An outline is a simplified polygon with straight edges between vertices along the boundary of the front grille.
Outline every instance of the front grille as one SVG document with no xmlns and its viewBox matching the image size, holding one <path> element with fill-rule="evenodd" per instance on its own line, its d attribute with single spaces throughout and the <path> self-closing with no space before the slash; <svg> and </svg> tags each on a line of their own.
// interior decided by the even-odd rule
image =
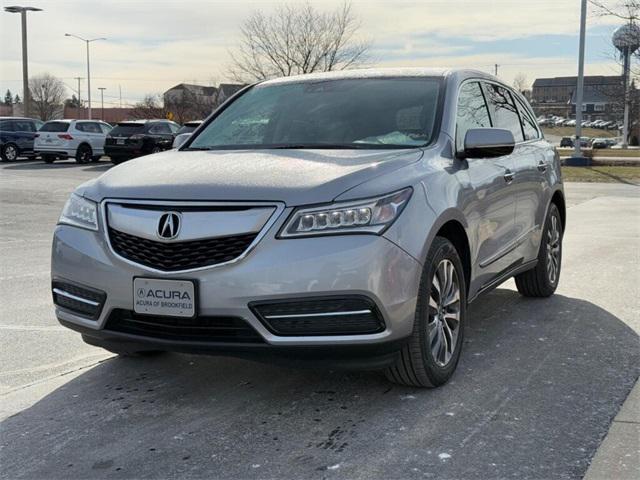
<svg viewBox="0 0 640 480">
<path fill-rule="evenodd" d="M 200 240 L 168 243 L 155 241 L 135 236 L 114 229 L 108 228 L 111 245 L 117 254 L 131 261 L 156 269 L 170 272 L 210 266 L 227 262 L 235 259 L 244 253 L 258 235 L 253 233 Z"/>
<path fill-rule="evenodd" d="M 262 338 L 243 318 L 231 317 L 210 317 L 180 318 L 156 316 L 140 315 L 128 310 L 115 309 L 110 315 L 104 330 L 142 336 L 149 338 L 179 341 L 237 343 L 265 343 Z"/>
<path fill-rule="evenodd" d="M 96 320 L 99 316 L 107 296 L 104 292 L 94 289 L 77 285 L 62 281 L 52 281 L 52 291 L 54 304 L 81 316 Z"/>
<path fill-rule="evenodd" d="M 254 303 L 249 306 L 266 328 L 276 335 L 285 336 L 342 335 L 369 334 L 381 332 L 386 326 L 374 302 L 363 296 L 354 295 L 342 297 L 326 297 L 309 299 L 289 300 L 281 300 L 262 303 Z"/>
</svg>

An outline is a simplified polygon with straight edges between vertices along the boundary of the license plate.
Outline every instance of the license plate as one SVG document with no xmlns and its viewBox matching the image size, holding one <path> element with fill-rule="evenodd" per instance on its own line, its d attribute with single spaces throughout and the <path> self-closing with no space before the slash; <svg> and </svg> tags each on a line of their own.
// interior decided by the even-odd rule
<svg viewBox="0 0 640 480">
<path fill-rule="evenodd" d="M 135 278 L 133 283 L 134 311 L 141 314 L 190 318 L 195 316 L 196 312 L 195 285 L 193 281 L 175 280 L 165 280 L 145 278 Z"/>
<path fill-rule="evenodd" d="M 125 143 L 125 139 L 119 138 L 118 138 L 116 142 L 118 146 L 119 145 L 124 145 Z"/>
</svg>

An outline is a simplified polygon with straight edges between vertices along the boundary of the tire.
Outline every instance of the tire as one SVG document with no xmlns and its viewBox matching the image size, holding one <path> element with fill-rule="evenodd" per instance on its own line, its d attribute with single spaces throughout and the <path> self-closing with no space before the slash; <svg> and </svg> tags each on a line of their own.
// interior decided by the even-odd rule
<svg viewBox="0 0 640 480">
<path fill-rule="evenodd" d="M 57 158 L 53 155 L 42 154 L 42 159 L 45 163 L 50 164 L 52 164 L 56 159 Z"/>
<path fill-rule="evenodd" d="M 538 260 L 536 267 L 520 274 L 515 277 L 516 286 L 520 294 L 527 297 L 549 297 L 554 293 L 557 287 L 560 275 L 562 255 L 562 241 L 563 235 L 562 224 L 560 214 L 556 205 L 552 203 L 549 208 L 547 215 L 539 249 Z"/>
<path fill-rule="evenodd" d="M 466 314 L 466 286 L 464 272 L 461 260 L 453 244 L 443 237 L 436 237 L 427 256 L 421 279 L 412 335 L 399 353 L 396 363 L 385 370 L 386 377 L 392 382 L 408 386 L 433 388 L 442 385 L 448 381 L 456 369 L 463 343 Z M 449 285 L 446 281 L 447 275 L 452 279 L 452 286 L 445 298 L 445 302 L 440 302 L 439 292 Z M 457 296 L 453 285 L 458 288 Z"/>
<path fill-rule="evenodd" d="M 96 163 L 100 161 L 101 157 L 101 155 L 96 155 L 91 158 L 91 162 L 94 163 Z"/>
<path fill-rule="evenodd" d="M 112 156 L 114 157 L 110 157 L 111 162 L 115 165 L 117 165 L 122 163 L 127 159 L 123 157 Z"/>
<path fill-rule="evenodd" d="M 85 144 L 81 144 L 77 149 L 75 159 L 78 164 L 84 164 L 89 163 L 92 159 L 93 153 L 91 147 Z"/>
<path fill-rule="evenodd" d="M 0 151 L 0 158 L 4 161 L 16 161 L 19 155 L 19 150 L 17 146 L 11 143 L 7 143 L 9 144 L 4 145 Z"/>
<path fill-rule="evenodd" d="M 161 147 L 156 145 L 151 150 L 150 154 L 153 154 L 162 152 L 164 150 Z"/>
</svg>

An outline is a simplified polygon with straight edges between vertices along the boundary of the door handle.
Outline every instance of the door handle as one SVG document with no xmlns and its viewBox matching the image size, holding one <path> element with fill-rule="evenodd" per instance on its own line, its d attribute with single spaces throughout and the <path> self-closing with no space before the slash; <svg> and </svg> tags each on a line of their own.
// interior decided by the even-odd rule
<svg viewBox="0 0 640 480">
<path fill-rule="evenodd" d="M 511 183 L 513 180 L 515 176 L 515 174 L 509 170 L 507 170 L 504 175 L 504 179 L 507 183 Z"/>
<path fill-rule="evenodd" d="M 546 172 L 547 168 L 548 168 L 547 163 L 541 160 L 540 160 L 537 166 L 537 169 L 541 172 Z"/>
</svg>

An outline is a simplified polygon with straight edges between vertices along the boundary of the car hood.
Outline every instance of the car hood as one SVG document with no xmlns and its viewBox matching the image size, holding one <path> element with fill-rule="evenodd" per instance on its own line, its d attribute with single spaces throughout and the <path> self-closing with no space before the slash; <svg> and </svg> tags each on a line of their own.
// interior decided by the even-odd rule
<svg viewBox="0 0 640 480">
<path fill-rule="evenodd" d="M 411 163 L 417 162 L 423 154 L 422 149 L 402 150 L 287 150 L 233 151 L 169 151 L 132 160 L 111 169 L 100 177 L 80 187 L 78 193 L 95 201 L 101 201 L 106 198 L 217 201 L 279 201 L 291 206 L 328 202 L 350 189 L 377 176 L 387 174 Z"/>
</svg>

